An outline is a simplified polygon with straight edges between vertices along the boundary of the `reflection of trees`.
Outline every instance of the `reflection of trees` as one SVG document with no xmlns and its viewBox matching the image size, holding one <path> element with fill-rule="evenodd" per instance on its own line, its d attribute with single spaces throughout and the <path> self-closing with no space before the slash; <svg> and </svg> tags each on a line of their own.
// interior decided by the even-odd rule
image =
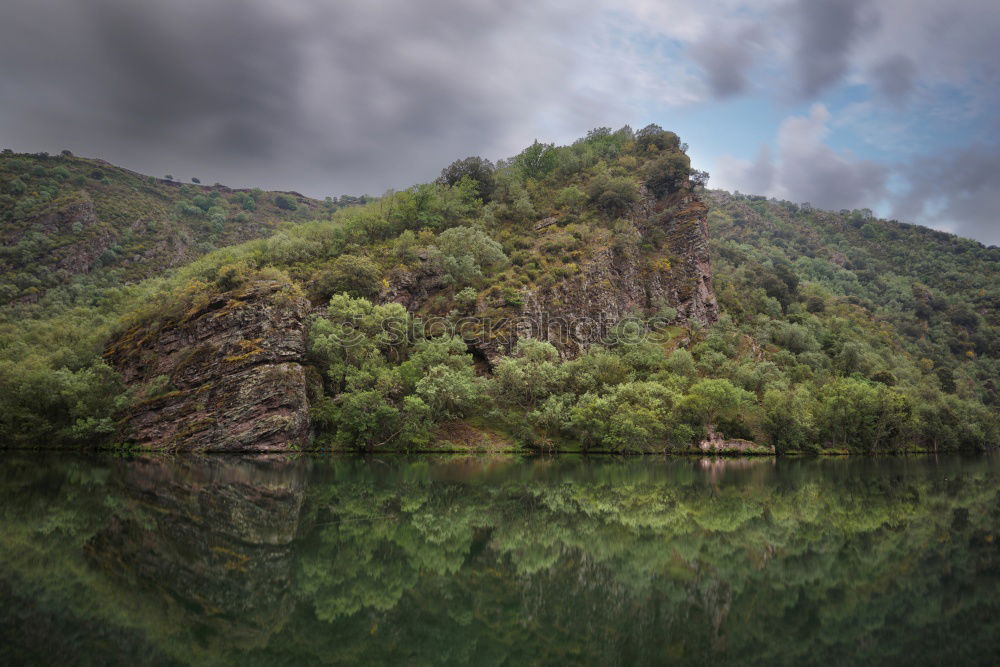
<svg viewBox="0 0 1000 667">
<path fill-rule="evenodd" d="M 683 462 L 659 469 L 644 462 L 614 462 L 607 465 L 566 464 L 556 474 L 533 476 L 530 465 L 481 483 L 456 483 L 409 477 L 406 464 L 376 478 L 361 466 L 349 485 L 315 501 L 331 522 L 302 561 L 301 583 L 318 619 L 355 632 L 388 632 L 395 641 L 378 642 L 387 660 L 415 656 L 435 662 L 435 653 L 421 654 L 421 637 L 434 636 L 465 658 L 490 650 L 512 659 L 584 659 L 601 662 L 726 659 L 731 662 L 826 663 L 847 655 L 876 662 L 904 649 L 940 657 L 949 645 L 926 640 L 936 632 L 964 636 L 998 606 L 992 568 L 1000 567 L 1000 557 L 969 538 L 976 530 L 992 536 L 998 517 L 985 508 L 996 502 L 998 487 L 982 468 L 953 461 L 954 473 L 904 460 L 876 463 L 858 460 L 701 469 Z M 353 567 L 321 568 L 329 553 L 358 557 Z M 996 641 L 979 632 L 969 650 L 993 650 Z M 969 593 L 953 600 L 957 576 Z M 532 657 L 515 654 L 522 645 L 543 652 Z M 953 516 L 957 511 L 964 533 L 955 535 Z M 945 478 L 964 480 L 958 493 Z M 316 647 L 319 653 L 339 654 L 335 647 Z"/>
<path fill-rule="evenodd" d="M 168 463 L 158 459 L 3 477 L 1 490 L 35 516 L 5 506 L 8 539 L 0 548 L 5 568 L 28 580 L 51 601 L 103 620 L 104 625 L 140 631 L 151 643 L 147 650 L 196 661 L 249 664 L 337 662 L 450 663 L 641 663 L 807 664 L 887 662 L 905 655 L 914 663 L 943 663 L 953 654 L 973 663 L 1000 650 L 1000 491 L 993 461 L 949 459 L 938 465 L 912 459 L 766 462 L 756 465 L 651 460 L 561 460 L 536 462 L 406 459 L 340 460 L 312 465 Z M 31 554 L 46 559 L 52 578 L 27 563 Z M 120 598 L 130 613 L 115 610 Z M 58 483 L 59 492 L 39 492 Z"/>
</svg>

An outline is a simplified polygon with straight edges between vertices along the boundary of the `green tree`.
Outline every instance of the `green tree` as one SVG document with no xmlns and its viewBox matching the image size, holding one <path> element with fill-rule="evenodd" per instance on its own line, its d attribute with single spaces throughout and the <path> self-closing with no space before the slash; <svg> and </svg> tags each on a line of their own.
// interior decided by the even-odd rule
<svg viewBox="0 0 1000 667">
<path fill-rule="evenodd" d="M 539 179 L 545 176 L 557 166 L 558 158 L 553 144 L 546 144 L 536 141 L 512 160 L 512 165 L 526 178 Z"/>
<path fill-rule="evenodd" d="M 662 198 L 678 190 L 687 183 L 690 172 L 690 159 L 684 153 L 670 151 L 647 163 L 642 172 L 645 185 L 654 196 Z"/>
<path fill-rule="evenodd" d="M 570 412 L 570 426 L 585 445 L 601 445 L 617 451 L 647 451 L 662 450 L 677 442 L 678 434 L 682 438 L 691 436 L 689 430 L 677 429 L 671 413 L 678 396 L 660 384 L 653 382 L 629 382 L 614 386 L 606 395 L 584 394 Z"/>
<path fill-rule="evenodd" d="M 912 408 L 907 397 L 900 392 L 881 384 L 852 378 L 838 378 L 820 388 L 819 402 L 816 408 L 816 422 L 818 431 L 826 436 L 829 445 L 872 453 L 889 449 L 898 437 L 907 432 L 911 424 Z"/>
<path fill-rule="evenodd" d="M 498 401 L 509 406 L 532 407 L 552 393 L 562 388 L 565 378 L 566 368 L 559 363 L 559 354 L 555 347 L 550 343 L 533 339 L 519 339 L 512 356 L 501 358 L 494 367 L 491 387 Z"/>
<path fill-rule="evenodd" d="M 651 149 L 660 150 L 668 150 L 679 151 L 681 147 L 679 138 L 675 133 L 663 130 L 663 128 L 655 124 L 650 124 L 635 133 L 636 150 L 640 152 L 646 152 Z"/>
<path fill-rule="evenodd" d="M 489 160 L 473 155 L 462 160 L 457 160 L 442 170 L 441 175 L 437 182 L 451 186 L 456 185 L 464 179 L 469 179 L 475 183 L 478 196 L 484 201 L 489 201 L 494 189 L 494 175 L 495 167 Z"/>
<path fill-rule="evenodd" d="M 639 199 L 639 192 L 635 183 L 627 177 L 610 177 L 605 174 L 594 178 L 587 190 L 589 201 L 610 217 L 618 217 L 627 212 Z"/>
<path fill-rule="evenodd" d="M 346 254 L 338 257 L 333 261 L 329 268 L 319 272 L 315 278 L 312 290 L 317 297 L 324 299 L 328 299 L 335 294 L 345 293 L 353 297 L 371 298 L 377 295 L 382 287 L 382 273 L 378 266 L 369 258 L 352 254 Z"/>
<path fill-rule="evenodd" d="M 475 228 L 461 226 L 448 229 L 438 235 L 435 244 L 440 253 L 441 269 L 457 285 L 474 284 L 484 277 L 484 271 L 490 271 L 507 266 L 508 259 L 501 245 L 495 241 L 485 232 Z"/>
<path fill-rule="evenodd" d="M 790 450 L 807 451 L 816 451 L 819 445 L 814 428 L 813 409 L 814 401 L 806 387 L 800 385 L 786 390 L 770 389 L 765 392 L 762 404 L 764 415 L 763 429 L 778 453 Z"/>
<path fill-rule="evenodd" d="M 686 398 L 687 409 L 701 425 L 717 424 L 719 420 L 734 421 L 739 417 L 741 410 L 748 406 L 754 400 L 752 394 L 732 384 L 729 380 L 720 378 L 702 380 L 692 385 Z"/>
</svg>

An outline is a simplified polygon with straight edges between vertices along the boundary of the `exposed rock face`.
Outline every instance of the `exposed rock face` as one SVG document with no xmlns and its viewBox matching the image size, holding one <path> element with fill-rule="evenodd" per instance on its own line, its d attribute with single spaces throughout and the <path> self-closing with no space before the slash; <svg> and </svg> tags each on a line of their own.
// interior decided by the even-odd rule
<svg viewBox="0 0 1000 667">
<path fill-rule="evenodd" d="M 706 454 L 729 455 L 748 455 L 752 454 L 765 455 L 774 455 L 776 451 L 774 445 L 760 445 L 751 441 L 740 439 L 728 439 L 716 431 L 713 425 L 707 425 L 707 438 L 699 442 L 699 449 Z"/>
<path fill-rule="evenodd" d="M 123 438 L 149 449 L 211 451 L 280 451 L 309 443 L 310 435 L 306 373 L 303 364 L 306 352 L 305 321 L 311 307 L 304 298 L 288 296 L 282 283 L 263 280 L 218 296 L 176 321 L 132 329 L 109 347 L 106 356 L 139 398 L 124 419 Z M 464 322 L 451 319 L 481 362 L 492 362 L 512 350 L 520 338 L 536 338 L 551 341 L 564 357 L 575 357 L 592 344 L 605 341 L 613 328 L 632 315 L 648 318 L 667 305 L 677 311 L 675 322 L 714 323 L 718 317 L 708 249 L 707 209 L 698 195 L 685 188 L 662 200 L 646 194 L 627 216 L 632 227 L 619 235 L 604 229 L 604 245 L 596 243 L 581 252 L 575 273 L 523 289 L 519 305 L 507 296 L 482 298 Z M 428 261 L 425 269 L 393 275 L 381 299 L 401 303 L 419 316 L 450 287 Z M 534 231 L 540 244 L 545 234 L 561 233 L 559 219 L 546 218 Z"/>
<path fill-rule="evenodd" d="M 554 344 L 564 357 L 575 357 L 590 345 L 604 341 L 612 328 L 631 315 L 649 316 L 665 305 L 677 309 L 677 323 L 696 322 L 709 326 L 718 320 L 719 311 L 712 285 L 712 272 L 708 245 L 707 210 L 699 195 L 686 188 L 663 200 L 645 193 L 628 217 L 639 236 L 638 243 L 589 248 L 586 258 L 577 262 L 578 271 L 547 287 L 540 286 L 524 291 L 520 309 L 480 302 L 476 311 L 462 322 L 459 332 L 466 337 L 473 351 L 492 361 L 511 351 L 521 337 L 544 339 Z M 417 314 L 445 285 L 429 266 L 427 270 L 394 274 L 382 299 L 398 302 Z M 557 233 L 559 220 L 550 216 L 533 226 L 536 234 Z"/>
<path fill-rule="evenodd" d="M 612 327 L 633 314 L 650 315 L 660 306 L 668 305 L 676 309 L 678 321 L 696 321 L 709 326 L 718 320 L 718 307 L 712 285 L 712 275 L 708 247 L 707 208 L 696 195 L 686 193 L 667 203 L 646 198 L 629 217 L 644 240 L 660 230 L 666 237 L 662 248 L 651 254 L 632 247 L 597 249 L 588 262 L 581 264 L 579 272 L 548 289 L 537 289 L 526 293 L 516 338 L 528 336 L 550 340 L 566 356 L 576 356 L 591 344 L 603 341 Z M 485 351 L 490 357 L 509 351 L 487 343 Z M 498 342 L 510 345 L 510 338 Z"/>
<path fill-rule="evenodd" d="M 157 327 L 136 327 L 109 346 L 106 356 L 131 388 L 144 387 L 147 397 L 133 405 L 124 419 L 124 438 L 146 448 L 191 451 L 282 451 L 308 442 L 310 434 L 305 372 L 302 363 L 306 351 L 305 318 L 310 304 L 304 299 L 284 294 L 285 284 L 266 280 L 215 297 L 195 312 L 189 312 L 182 320 Z"/>
<path fill-rule="evenodd" d="M 636 221 L 641 233 L 648 234 L 655 228 L 665 229 L 667 236 L 666 248 L 671 265 L 668 269 L 659 261 L 661 269 L 647 293 L 654 302 L 661 297 L 673 304 L 683 319 L 707 325 L 714 324 L 719 318 L 719 309 L 712 283 L 713 276 L 709 250 L 709 235 L 707 222 L 708 208 L 697 195 L 684 192 L 672 209 L 662 204 L 651 206 L 647 205 Z"/>
</svg>

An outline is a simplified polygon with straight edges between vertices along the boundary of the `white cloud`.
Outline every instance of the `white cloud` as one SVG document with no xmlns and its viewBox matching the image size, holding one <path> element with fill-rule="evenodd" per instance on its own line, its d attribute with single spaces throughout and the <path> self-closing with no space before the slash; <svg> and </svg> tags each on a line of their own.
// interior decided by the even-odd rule
<svg viewBox="0 0 1000 667">
<path fill-rule="evenodd" d="M 713 183 L 723 188 L 813 204 L 820 207 L 837 209 L 866 207 L 873 208 L 883 199 L 889 170 L 883 165 L 859 158 L 846 151 L 836 151 L 823 142 L 829 134 L 830 113 L 824 105 L 815 104 L 807 116 L 790 116 L 781 123 L 777 137 L 777 153 L 772 156 L 770 150 L 763 146 L 755 160 L 749 161 L 727 156 L 719 160 Z"/>
</svg>

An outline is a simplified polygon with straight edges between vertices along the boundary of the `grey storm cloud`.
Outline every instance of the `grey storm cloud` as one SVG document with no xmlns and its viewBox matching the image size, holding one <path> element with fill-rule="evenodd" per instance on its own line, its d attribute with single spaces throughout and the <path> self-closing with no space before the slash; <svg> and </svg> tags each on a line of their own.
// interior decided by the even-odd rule
<svg viewBox="0 0 1000 667">
<path fill-rule="evenodd" d="M 60 150 L 105 158 L 145 172 L 243 185 L 294 188 L 315 195 L 382 190 L 433 178 L 444 164 L 470 153 L 509 149 L 512 135 L 528 145 L 538 111 L 557 106 L 579 126 L 607 114 L 614 102 L 580 93 L 571 87 L 574 59 L 559 39 L 587 14 L 587 9 L 521 0 L 331 3 L 249 0 L 138 2 L 134 0 L 6 0 L 0 24 L 0 143 L 21 150 Z"/>
<path fill-rule="evenodd" d="M 900 172 L 909 184 L 908 190 L 895 198 L 893 214 L 900 219 L 938 227 L 943 225 L 956 234 L 977 239 L 985 243 L 1000 246 L 1000 189 L 997 185 L 1000 174 L 1000 145 L 976 144 L 920 157 L 901 167 Z"/>
<path fill-rule="evenodd" d="M 869 5 L 870 0 L 798 0 L 791 13 L 796 44 L 794 55 L 794 63 L 798 78 L 799 93 L 805 98 L 812 98 L 825 89 L 839 82 L 849 69 L 851 50 L 857 40 L 866 32 L 875 28 L 878 20 Z"/>
<path fill-rule="evenodd" d="M 916 73 L 916 66 L 910 58 L 897 54 L 885 58 L 871 69 L 871 77 L 877 89 L 882 96 L 895 104 L 900 105 L 906 101 L 914 86 L 914 81 Z"/>
<path fill-rule="evenodd" d="M 749 86 L 748 74 L 754 62 L 755 52 L 763 38 L 760 26 L 748 26 L 730 33 L 719 34 L 713 30 L 692 45 L 691 52 L 692 57 L 707 74 L 709 86 L 716 97 L 724 98 L 746 92 Z"/>
<path fill-rule="evenodd" d="M 960 0 L 946 9 L 933 0 L 710 0 L 699 4 L 670 0 L 366 0 L 170 0 L 4 0 L 0 9 L 0 146 L 29 151 L 68 149 L 144 172 L 235 185 L 298 190 L 312 196 L 376 193 L 432 179 L 452 160 L 474 154 L 494 159 L 511 155 L 534 139 L 568 140 L 593 127 L 655 121 L 669 127 L 674 109 L 740 95 L 766 96 L 791 81 L 794 102 L 813 101 L 842 82 L 866 84 L 891 105 L 869 105 L 882 119 L 844 115 L 836 129 L 897 127 L 904 137 L 884 165 L 827 146 L 827 109 L 784 121 L 774 148 L 749 161 L 719 159 L 715 183 L 836 208 L 893 200 L 902 216 L 932 224 L 946 217 L 957 231 L 997 242 L 989 212 L 997 210 L 999 164 L 986 148 L 940 151 L 937 160 L 916 161 L 912 169 L 888 166 L 933 133 L 952 143 L 999 136 L 1000 127 L 982 128 L 983 118 L 996 117 L 996 66 L 1000 5 L 994 0 Z M 886 186 L 899 180 L 916 185 L 910 194 L 893 199 Z M 765 121 L 751 114 L 730 119 L 759 133 Z M 928 121 L 907 135 L 905 113 Z M 705 123 L 731 120 L 707 113 Z"/>
</svg>

